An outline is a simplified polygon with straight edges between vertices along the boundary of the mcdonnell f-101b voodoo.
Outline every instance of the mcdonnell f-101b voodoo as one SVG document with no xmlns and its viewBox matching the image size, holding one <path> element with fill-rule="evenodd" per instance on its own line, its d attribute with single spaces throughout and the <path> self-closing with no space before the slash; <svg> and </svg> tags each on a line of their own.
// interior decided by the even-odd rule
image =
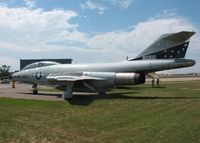
<svg viewBox="0 0 200 143">
<path fill-rule="evenodd" d="M 133 59 L 117 62 L 111 63 L 69 64 L 61 64 L 54 62 L 47 61 L 45 62 L 39 62 L 28 65 L 22 70 L 13 74 L 13 80 L 28 83 L 33 84 L 33 95 L 38 93 L 37 85 L 40 84 L 48 85 L 65 86 L 63 95 L 65 99 L 71 99 L 74 91 L 81 91 L 85 88 L 85 91 L 93 91 L 101 93 L 107 91 L 112 88 L 123 85 L 129 85 L 140 84 L 145 83 L 145 78 L 147 74 L 151 75 L 157 71 L 187 67 L 193 66 L 195 63 L 195 61 L 190 59 L 184 59 L 189 43 L 190 37 L 196 32 L 182 31 L 180 32 L 161 35 L 158 39 L 149 46 L 141 53 Z"/>
</svg>

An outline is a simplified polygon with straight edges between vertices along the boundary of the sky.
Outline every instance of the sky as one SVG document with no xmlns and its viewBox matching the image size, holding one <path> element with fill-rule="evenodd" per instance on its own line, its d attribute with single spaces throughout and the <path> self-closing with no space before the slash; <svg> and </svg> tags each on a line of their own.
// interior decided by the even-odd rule
<svg viewBox="0 0 200 143">
<path fill-rule="evenodd" d="M 15 70 L 19 69 L 19 65 L 20 59 L 29 58 L 72 58 L 74 63 L 112 62 L 125 60 L 127 56 L 130 58 L 134 58 L 162 34 L 183 31 L 194 31 L 197 33 L 192 38 L 185 58 L 196 60 L 197 64 L 193 67 L 170 71 L 171 73 L 190 72 L 196 72 L 200 73 L 200 19 L 199 11 L 200 0 L 189 1 L 183 0 L 169 0 L 165 1 L 161 0 L 82 0 L 0 0 L 0 65 L 6 64 L 11 66 L 11 70 Z"/>
</svg>

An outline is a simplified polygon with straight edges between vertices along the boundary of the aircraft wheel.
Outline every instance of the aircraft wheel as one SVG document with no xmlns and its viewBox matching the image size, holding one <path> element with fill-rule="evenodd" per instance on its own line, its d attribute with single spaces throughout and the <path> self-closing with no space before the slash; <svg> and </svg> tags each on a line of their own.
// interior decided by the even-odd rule
<svg viewBox="0 0 200 143">
<path fill-rule="evenodd" d="M 38 94 L 38 90 L 33 90 L 33 94 Z"/>
<path fill-rule="evenodd" d="M 99 91 L 98 94 L 101 95 L 106 95 L 106 92 L 103 91 Z"/>
<path fill-rule="evenodd" d="M 64 98 L 65 100 L 70 101 L 73 99 L 71 98 Z"/>
</svg>

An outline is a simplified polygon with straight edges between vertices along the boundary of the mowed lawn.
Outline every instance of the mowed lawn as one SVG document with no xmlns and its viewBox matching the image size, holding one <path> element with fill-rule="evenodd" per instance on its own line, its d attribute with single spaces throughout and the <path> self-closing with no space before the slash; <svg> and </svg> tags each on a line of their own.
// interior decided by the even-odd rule
<svg viewBox="0 0 200 143">
<path fill-rule="evenodd" d="M 147 85 L 127 86 L 110 92 L 106 95 L 98 96 L 75 96 L 72 101 L 46 101 L 0 98 L 0 142 L 52 142 L 68 142 L 72 143 L 81 142 L 100 142 L 98 143 L 107 142 L 118 142 L 153 143 L 196 143 L 200 142 L 200 81 L 190 81 L 186 82 L 169 82 L 161 83 L 161 87 L 152 88 L 151 85 Z"/>
</svg>

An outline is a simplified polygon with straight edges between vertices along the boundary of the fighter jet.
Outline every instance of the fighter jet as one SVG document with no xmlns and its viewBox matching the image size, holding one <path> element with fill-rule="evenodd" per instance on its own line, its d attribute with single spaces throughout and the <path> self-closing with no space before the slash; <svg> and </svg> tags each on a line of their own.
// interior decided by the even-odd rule
<svg viewBox="0 0 200 143">
<path fill-rule="evenodd" d="M 195 65 L 195 61 L 191 59 L 184 59 L 189 43 L 190 36 L 193 36 L 196 32 L 182 31 L 180 32 L 161 35 L 158 39 L 149 46 L 141 53 L 133 59 L 117 62 L 111 63 L 107 63 L 73 64 L 61 64 L 54 62 L 47 61 L 45 62 L 39 62 L 28 65 L 20 71 L 13 74 L 12 78 L 16 81 L 33 84 L 33 94 L 37 94 L 38 90 L 37 85 L 47 85 L 64 86 L 65 89 L 62 96 L 66 99 L 71 99 L 73 95 L 73 91 L 92 91 L 102 93 L 104 93 L 110 89 L 115 88 L 122 85 L 130 85 L 141 84 L 145 83 L 145 79 L 147 74 L 163 70 L 174 69 L 188 67 Z"/>
</svg>

